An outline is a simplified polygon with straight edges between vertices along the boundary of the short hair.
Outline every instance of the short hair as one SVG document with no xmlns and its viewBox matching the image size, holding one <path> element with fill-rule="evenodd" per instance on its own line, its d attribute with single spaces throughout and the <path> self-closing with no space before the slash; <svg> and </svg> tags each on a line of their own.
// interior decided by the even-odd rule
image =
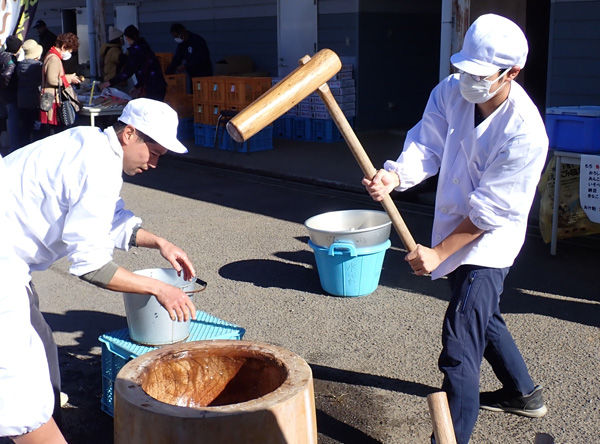
<svg viewBox="0 0 600 444">
<path fill-rule="evenodd" d="M 55 45 L 58 49 L 63 47 L 68 50 L 75 51 L 79 48 L 79 40 L 77 36 L 73 33 L 67 32 L 69 33 L 64 33 L 57 36 Z"/>
<path fill-rule="evenodd" d="M 138 29 L 138 28 L 133 25 L 128 25 L 123 32 L 124 35 L 132 40 L 136 40 L 140 37 L 140 33 Z"/>
<path fill-rule="evenodd" d="M 119 120 L 118 119 L 112 126 L 117 136 L 121 135 L 128 124 L 125 123 Z M 136 135 L 137 135 L 139 140 L 144 143 L 157 143 L 155 140 L 148 136 L 144 133 L 136 129 L 135 128 Z"/>
<path fill-rule="evenodd" d="M 178 23 L 173 23 L 170 29 L 170 33 L 173 33 L 180 34 L 186 31 L 186 29 L 182 24 Z"/>
</svg>

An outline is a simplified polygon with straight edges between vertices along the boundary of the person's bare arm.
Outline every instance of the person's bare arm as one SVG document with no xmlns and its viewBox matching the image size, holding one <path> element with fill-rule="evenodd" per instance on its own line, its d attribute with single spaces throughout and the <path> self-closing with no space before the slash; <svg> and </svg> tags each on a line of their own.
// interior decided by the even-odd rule
<svg viewBox="0 0 600 444">
<path fill-rule="evenodd" d="M 417 249 L 409 253 L 405 256 L 405 260 L 408 261 L 415 274 L 422 275 L 430 273 L 434 270 L 445 260 L 454 253 L 479 237 L 484 231 L 475 226 L 472 222 L 467 216 L 457 227 L 453 232 L 432 249 L 421 245 L 417 245 Z"/>
<path fill-rule="evenodd" d="M 119 267 L 106 288 L 113 291 L 129 293 L 146 294 L 151 294 L 155 296 L 159 302 L 169 313 L 172 320 L 183 320 L 187 321 L 191 317 L 195 320 L 196 312 L 195 307 L 187 294 L 181 289 L 152 278 L 133 273 L 121 267 Z"/>
<path fill-rule="evenodd" d="M 173 268 L 179 273 L 183 271 L 185 280 L 190 281 L 196 274 L 195 270 L 186 253 L 181 249 L 165 239 L 158 236 L 142 228 L 137 231 L 136 244 L 139 247 L 158 249 L 163 257 L 172 264 Z"/>
</svg>

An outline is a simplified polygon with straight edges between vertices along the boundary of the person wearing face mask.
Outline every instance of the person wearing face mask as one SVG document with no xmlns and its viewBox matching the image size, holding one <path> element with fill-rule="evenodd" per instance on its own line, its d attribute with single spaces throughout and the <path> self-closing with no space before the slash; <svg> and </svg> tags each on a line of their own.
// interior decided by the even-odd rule
<svg viewBox="0 0 600 444">
<path fill-rule="evenodd" d="M 130 77 L 135 76 L 136 82 L 135 86 L 128 94 L 134 98 L 148 98 L 156 100 L 163 101 L 166 93 L 167 85 L 158 59 L 146 40 L 140 36 L 139 30 L 133 25 L 128 25 L 123 32 L 125 41 L 128 46 L 126 62 L 122 70 L 109 80 L 100 84 L 100 89 L 102 90 L 110 86 L 115 86 L 127 81 Z"/>
<path fill-rule="evenodd" d="M 186 71 L 190 79 L 194 77 L 212 76 L 212 64 L 208 47 L 205 40 L 199 35 L 189 31 L 181 24 L 176 23 L 171 26 L 170 32 L 178 46 L 177 47 L 173 58 L 170 64 L 165 71 L 166 74 L 180 73 Z"/>
<path fill-rule="evenodd" d="M 55 44 L 48 52 L 43 62 L 42 77 L 42 86 L 41 93 L 48 93 L 52 94 L 53 100 L 51 109 L 47 111 L 40 110 L 40 121 L 43 127 L 40 131 L 42 136 L 46 136 L 63 130 L 65 127 L 58 118 L 57 113 L 57 109 L 60 98 L 58 94 L 58 88 L 60 83 L 65 91 L 73 97 L 77 97 L 73 89 L 72 85 L 81 83 L 76 73 L 66 74 L 62 62 L 71 58 L 73 52 L 77 50 L 79 46 L 79 39 L 74 33 L 65 33 L 59 35 L 56 40 Z"/>
<path fill-rule="evenodd" d="M 432 280 L 446 276 L 450 285 L 451 297 L 442 326 L 442 348 L 438 365 L 444 377 L 442 389 L 447 393 L 457 444 L 468 443 L 480 409 L 509 412 L 530 417 L 543 417 L 547 410 L 542 395 L 542 387 L 534 383 L 523 358 L 504 322 L 499 305 L 504 280 L 524 242 L 529 212 L 547 155 L 548 141 L 543 121 L 536 106 L 515 79 L 525 65 L 528 49 L 526 37 L 516 23 L 495 14 L 486 14 L 475 20 L 466 33 L 461 51 L 451 57 L 451 63 L 460 71 L 442 80 L 432 91 L 420 122 L 407 133 L 403 151 L 396 161 L 387 161 L 373 178 L 364 178 L 362 182 L 374 200 L 379 201 L 393 190 L 403 191 L 436 174 L 438 178 L 431 248 L 421 245 L 404 257 L 417 275 L 431 274 Z M 501 385 L 498 391 L 479 393 L 480 369 L 484 357 L 489 362 Z"/>
<path fill-rule="evenodd" d="M 124 44 L 123 31 L 110 25 L 108 33 L 108 42 L 104 44 L 100 47 L 101 61 L 101 68 L 103 75 L 103 81 L 109 81 L 121 70 L 125 63 L 126 57 L 122 50 Z M 116 87 L 122 88 L 126 88 L 126 82 L 124 82 Z"/>
</svg>

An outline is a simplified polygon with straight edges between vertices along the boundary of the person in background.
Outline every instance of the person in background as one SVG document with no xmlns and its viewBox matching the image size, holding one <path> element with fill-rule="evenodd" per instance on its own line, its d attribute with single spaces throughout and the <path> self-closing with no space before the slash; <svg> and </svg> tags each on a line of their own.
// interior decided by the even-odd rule
<svg viewBox="0 0 600 444">
<path fill-rule="evenodd" d="M 17 55 L 21 49 L 22 41 L 15 36 L 12 35 L 7 37 L 5 44 L 5 51 L 0 54 L 0 100 L 6 108 L 7 116 L 7 129 L 9 141 L 9 150 L 12 151 L 19 147 L 19 127 L 17 101 L 17 77 L 15 73 L 17 62 Z"/>
<path fill-rule="evenodd" d="M 502 316 L 499 305 L 505 278 L 524 242 L 529 213 L 547 154 L 548 140 L 544 124 L 536 106 L 515 79 L 525 64 L 528 52 L 527 40 L 521 29 L 512 21 L 494 14 L 486 14 L 476 19 L 467 31 L 461 51 L 451 56 L 451 63 L 460 71 L 442 80 L 431 93 L 421 121 L 407 133 L 403 151 L 397 161 L 387 161 L 372 179 L 364 178 L 363 183 L 374 200 L 380 201 L 393 190 L 404 191 L 439 172 L 431 248 L 420 245 L 404 257 L 417 275 L 431 274 L 433 280 L 447 275 L 451 296 L 442 327 L 442 348 L 438 365 L 444 376 L 442 389 L 447 393 L 451 416 L 458 444 L 468 443 L 480 409 L 512 413 L 529 417 L 543 417 L 547 411 L 542 394 L 542 387 L 534 383 L 523 358 Z M 479 392 L 480 374 L 483 357 L 489 362 L 503 388 L 492 392 Z"/>
<path fill-rule="evenodd" d="M 160 64 L 157 57 L 144 38 L 140 36 L 139 30 L 134 25 L 129 25 L 124 31 L 124 38 L 128 46 L 127 59 L 126 63 L 122 70 L 109 80 L 104 82 L 100 86 L 101 91 L 110 86 L 115 86 L 126 81 L 131 77 L 135 75 L 136 83 L 134 89 L 129 91 L 129 95 L 134 98 L 148 98 L 156 100 L 163 101 L 166 93 L 167 85 Z"/>
<path fill-rule="evenodd" d="M 54 44 L 55 44 L 57 36 L 51 31 L 47 27 L 46 23 L 42 20 L 38 20 L 32 28 L 38 32 L 38 43 L 42 46 L 43 50 L 40 60 L 44 59 L 47 53 Z"/>
<path fill-rule="evenodd" d="M 40 94 L 42 75 L 42 63 L 40 59 L 43 49 L 35 40 L 29 39 L 24 42 L 22 47 L 24 52 L 24 60 L 18 63 L 16 68 L 17 82 L 17 100 L 19 127 L 20 125 L 18 147 L 21 147 L 39 139 L 40 121 Z"/>
<path fill-rule="evenodd" d="M 124 32 L 110 25 L 108 33 L 108 43 L 103 44 L 100 49 L 101 58 L 102 64 L 103 82 L 108 82 L 120 72 L 126 61 L 126 57 L 122 50 L 122 46 L 124 45 L 123 33 Z M 126 82 L 123 82 L 119 85 L 115 85 L 120 88 L 126 87 Z"/>
<path fill-rule="evenodd" d="M 60 121 L 57 116 L 57 108 L 58 104 L 57 100 L 59 83 L 74 97 L 76 97 L 72 85 L 81 83 L 76 73 L 66 74 L 62 62 L 71 58 L 73 51 L 77 50 L 79 46 L 79 40 L 77 36 L 72 33 L 65 33 L 58 36 L 54 45 L 50 49 L 43 62 L 42 79 L 42 88 L 41 93 L 50 92 L 54 98 L 50 111 L 40 111 L 40 121 L 42 125 L 41 132 L 42 137 L 64 130 L 65 126 Z"/>
<path fill-rule="evenodd" d="M 181 289 L 151 278 L 136 274 L 121 267 L 112 260 L 114 248 L 128 250 L 133 247 L 155 248 L 187 281 L 197 274 L 186 253 L 177 246 L 141 227 L 142 221 L 127 209 L 120 195 L 124 173 L 131 176 L 156 168 L 160 156 L 168 152 L 186 153 L 187 149 L 177 139 L 178 116 L 168 104 L 148 99 L 133 99 L 126 105 L 116 124 L 104 130 L 88 126 L 74 127 L 26 146 L 5 158 L 8 193 L 7 220 L 16 226 L 16 233 L 10 237 L 15 252 L 28 273 L 46 270 L 59 259 L 67 257 L 71 264 L 70 273 L 91 284 L 117 292 L 155 295 L 174 320 L 186 321 L 196 314 L 192 301 Z M 39 299 L 32 282 L 28 287 L 31 323 L 44 344 L 54 396 L 54 417 L 60 427 L 60 374 L 57 348 L 50 329 L 39 309 Z M 10 402 L 0 390 L 0 406 Z M 0 343 L 12 340 L 8 336 L 0 337 Z"/>
<path fill-rule="evenodd" d="M 181 24 L 175 23 L 170 27 L 170 32 L 178 46 L 177 47 L 172 61 L 165 71 L 166 74 L 170 74 L 186 72 L 190 78 L 206 76 L 211 76 L 213 72 L 211 59 L 209 50 L 205 40 L 199 35 L 189 31 Z"/>
</svg>

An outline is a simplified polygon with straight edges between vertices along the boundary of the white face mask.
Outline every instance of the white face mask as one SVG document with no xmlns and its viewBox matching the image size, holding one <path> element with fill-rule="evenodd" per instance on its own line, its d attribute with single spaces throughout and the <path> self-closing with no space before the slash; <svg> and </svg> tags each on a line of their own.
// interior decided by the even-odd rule
<svg viewBox="0 0 600 444">
<path fill-rule="evenodd" d="M 504 71 L 494 80 L 488 80 L 484 78 L 479 81 L 473 78 L 473 76 L 467 73 L 463 72 L 460 73 L 460 92 L 464 99 L 471 103 L 479 104 L 486 102 L 495 96 L 507 82 L 506 82 L 494 91 L 495 92 L 490 93 L 490 89 L 492 85 L 503 77 L 511 68 L 509 68 Z"/>
<path fill-rule="evenodd" d="M 183 42 L 183 39 L 180 37 L 176 38 L 174 38 L 175 42 L 178 43 L 178 44 Z"/>
<path fill-rule="evenodd" d="M 65 51 L 66 52 L 61 52 L 61 59 L 65 61 L 70 59 L 72 55 L 71 52 Z"/>
</svg>

